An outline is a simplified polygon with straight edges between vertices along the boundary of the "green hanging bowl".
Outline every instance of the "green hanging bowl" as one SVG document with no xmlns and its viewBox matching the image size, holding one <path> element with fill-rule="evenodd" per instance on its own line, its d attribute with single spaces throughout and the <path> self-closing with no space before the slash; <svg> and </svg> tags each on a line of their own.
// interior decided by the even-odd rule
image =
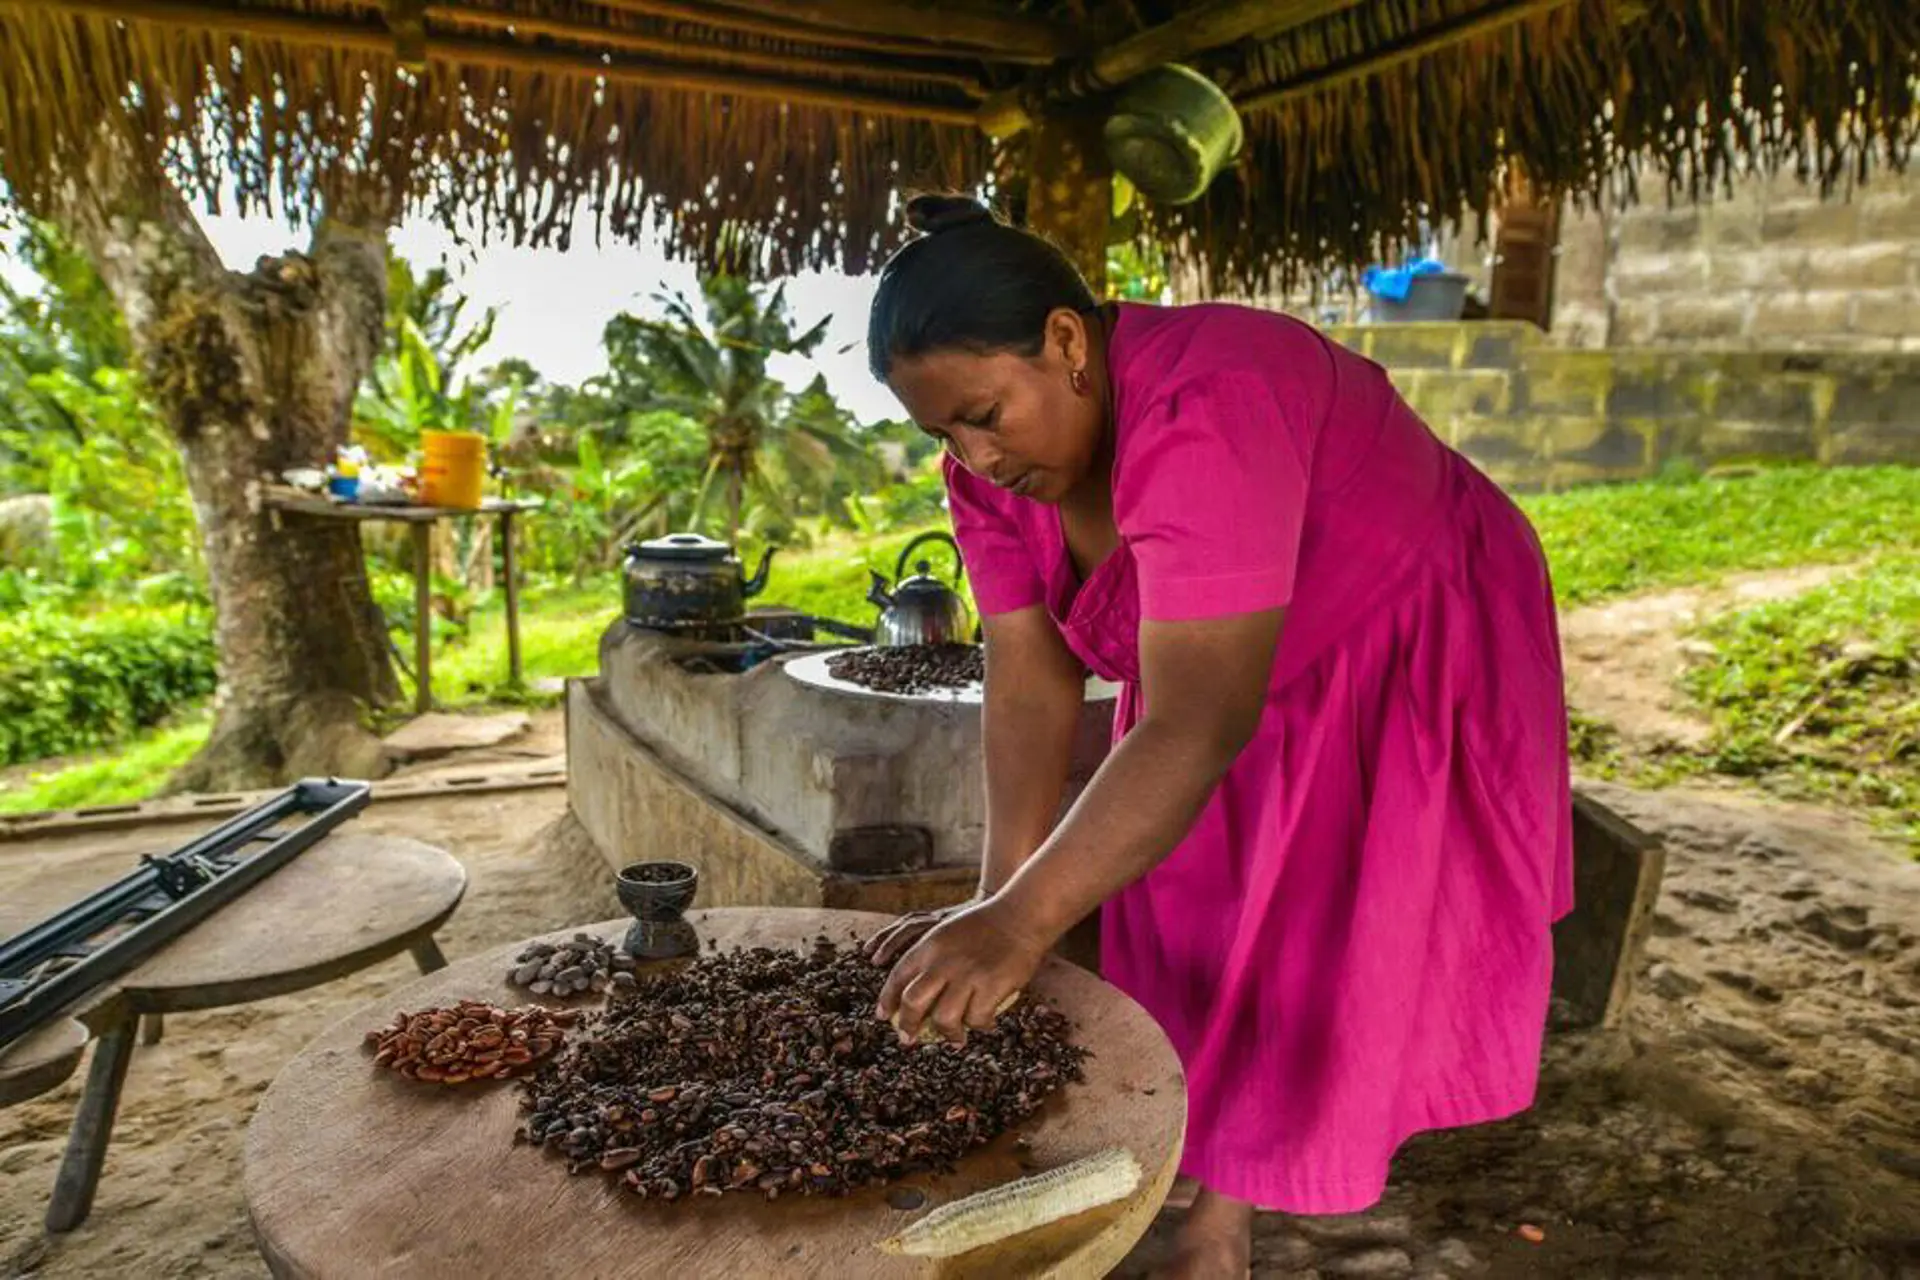
<svg viewBox="0 0 1920 1280">
<path fill-rule="evenodd" d="M 1124 86 L 1104 127 L 1104 139 L 1111 165 L 1149 199 L 1168 205 L 1195 201 L 1239 152 L 1244 136 L 1240 119 L 1229 97 L 1209 79 L 1188 67 L 1169 64 L 1138 77 Z"/>
</svg>

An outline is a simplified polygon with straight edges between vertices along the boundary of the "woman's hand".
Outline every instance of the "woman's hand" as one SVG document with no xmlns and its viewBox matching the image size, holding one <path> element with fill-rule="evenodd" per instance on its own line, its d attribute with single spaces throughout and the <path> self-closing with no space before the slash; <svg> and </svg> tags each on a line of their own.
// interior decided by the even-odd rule
<svg viewBox="0 0 1920 1280">
<path fill-rule="evenodd" d="M 882 1020 L 894 1020 L 903 1039 L 915 1040 L 923 1023 L 930 1023 L 946 1039 L 964 1043 L 967 1028 L 990 1029 L 1002 1004 L 1027 986 L 1054 941 L 1028 928 L 1013 913 L 1004 895 L 958 908 L 926 932 L 895 966 L 882 990 L 877 1011 Z"/>
<path fill-rule="evenodd" d="M 971 899 L 944 907 L 907 913 L 892 922 L 871 938 L 866 945 L 865 954 L 878 967 L 890 966 L 915 943 L 945 920 L 984 901 L 985 895 L 977 894 Z"/>
</svg>

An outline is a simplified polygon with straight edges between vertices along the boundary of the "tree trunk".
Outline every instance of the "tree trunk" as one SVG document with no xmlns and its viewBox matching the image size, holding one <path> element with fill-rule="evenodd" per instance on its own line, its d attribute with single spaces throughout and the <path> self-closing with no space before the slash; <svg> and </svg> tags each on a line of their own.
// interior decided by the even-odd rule
<svg viewBox="0 0 1920 1280">
<path fill-rule="evenodd" d="M 356 524 L 278 515 L 262 507 L 262 485 L 287 468 L 322 463 L 347 436 L 352 395 L 378 352 L 385 304 L 384 217 L 365 217 L 358 228 L 329 220 L 315 229 L 307 252 L 262 259 L 252 273 L 226 272 L 186 202 L 163 178 L 136 170 L 112 143 L 102 143 L 90 158 L 85 181 L 70 185 L 52 212 L 91 256 L 126 317 L 149 391 L 168 420 L 183 455 L 212 588 L 220 675 L 211 741 L 174 781 L 175 789 L 223 789 L 270 784 L 312 774 L 377 777 L 388 768 L 382 745 L 362 724 L 363 710 L 399 695 L 382 623 L 371 598 Z"/>
</svg>

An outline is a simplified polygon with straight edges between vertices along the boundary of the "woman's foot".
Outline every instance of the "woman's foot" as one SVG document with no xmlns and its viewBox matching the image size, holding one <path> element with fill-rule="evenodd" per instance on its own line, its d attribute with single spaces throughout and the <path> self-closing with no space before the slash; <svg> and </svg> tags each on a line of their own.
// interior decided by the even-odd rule
<svg viewBox="0 0 1920 1280">
<path fill-rule="evenodd" d="M 1250 1274 L 1251 1232 L 1256 1209 L 1251 1203 L 1235 1200 L 1201 1187 L 1175 1239 L 1171 1255 L 1155 1274 L 1158 1280 L 1244 1280 Z"/>
</svg>

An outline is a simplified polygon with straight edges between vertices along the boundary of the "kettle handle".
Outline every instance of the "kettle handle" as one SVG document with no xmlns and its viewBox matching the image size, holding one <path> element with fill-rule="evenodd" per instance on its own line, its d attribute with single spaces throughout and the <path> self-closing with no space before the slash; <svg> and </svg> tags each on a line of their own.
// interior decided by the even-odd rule
<svg viewBox="0 0 1920 1280">
<path fill-rule="evenodd" d="M 964 573 L 964 560 L 957 541 L 945 531 L 936 529 L 927 531 L 915 537 L 904 547 L 897 562 L 894 580 L 896 584 L 905 578 L 912 554 L 921 545 L 930 542 L 942 542 L 953 549 L 956 568 L 954 581 L 957 585 Z"/>
</svg>

